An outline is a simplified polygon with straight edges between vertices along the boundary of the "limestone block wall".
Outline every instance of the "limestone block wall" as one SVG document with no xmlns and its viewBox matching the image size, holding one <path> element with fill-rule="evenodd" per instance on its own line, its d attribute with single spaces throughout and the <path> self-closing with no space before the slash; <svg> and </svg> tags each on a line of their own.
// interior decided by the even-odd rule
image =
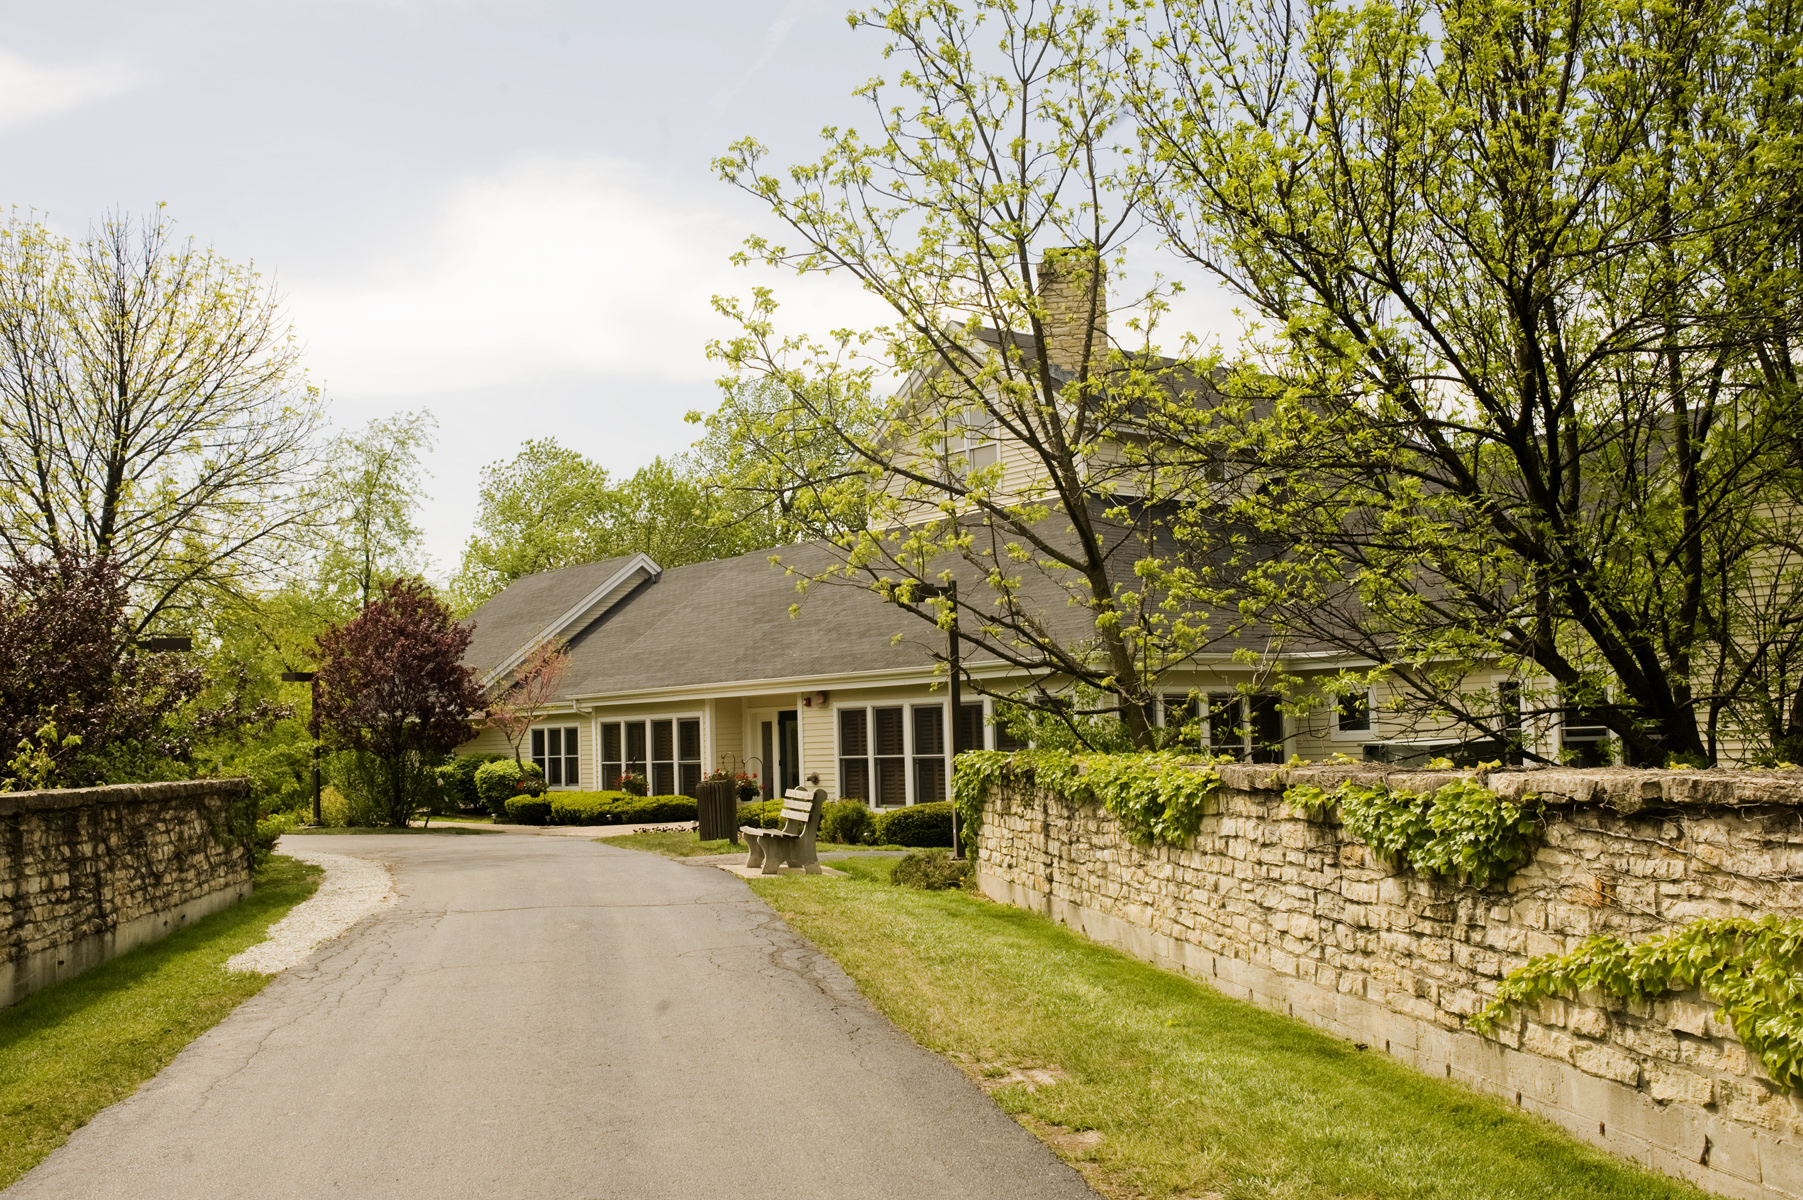
<svg viewBox="0 0 1803 1200">
<path fill-rule="evenodd" d="M 1487 784 L 1500 794 L 1538 793 L 1551 809 L 1544 844 L 1509 880 L 1481 889 L 1390 867 L 1343 831 L 1335 814 L 1312 820 L 1290 813 L 1281 794 L 1292 782 L 1330 787 L 1346 778 L 1387 778 L 1392 788 L 1427 792 L 1454 776 L 1423 771 L 1228 765 L 1218 803 L 1188 846 L 1135 847 L 1099 803 L 1072 804 L 1022 785 L 1000 790 L 989 799 L 978 849 L 979 885 L 995 899 L 1036 909 L 1104 941 L 1412 1065 L 1502 1097 L 1596 1144 L 1731 1197 L 1803 1198 L 1803 1099 L 1780 1093 L 1700 993 L 1629 1005 L 1595 994 L 1543 1003 L 1484 1039 L 1463 1027 L 1506 974 L 1536 955 L 1567 950 L 1591 934 L 1608 931 L 1631 941 L 1704 916 L 1803 916 L 1803 771 L 1514 770 L 1490 772 Z"/>
<path fill-rule="evenodd" d="M 251 894 L 250 849 L 226 835 L 232 809 L 247 796 L 248 782 L 239 779 L 168 782 L 0 795 L 0 1007 L 176 929 Z"/>
</svg>

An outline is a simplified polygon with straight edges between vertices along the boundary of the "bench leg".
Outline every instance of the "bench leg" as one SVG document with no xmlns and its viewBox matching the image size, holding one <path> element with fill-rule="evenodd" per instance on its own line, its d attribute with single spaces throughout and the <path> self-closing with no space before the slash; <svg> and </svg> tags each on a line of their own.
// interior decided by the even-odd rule
<svg viewBox="0 0 1803 1200">
<path fill-rule="evenodd" d="M 748 856 L 745 866 L 751 868 L 762 866 L 765 856 L 762 837 L 752 833 L 744 833 L 748 849 Z"/>
<path fill-rule="evenodd" d="M 769 839 L 773 843 L 764 853 L 761 873 L 765 875 L 775 875 L 779 874 L 788 857 L 788 851 L 785 843 L 787 839 Z"/>
</svg>

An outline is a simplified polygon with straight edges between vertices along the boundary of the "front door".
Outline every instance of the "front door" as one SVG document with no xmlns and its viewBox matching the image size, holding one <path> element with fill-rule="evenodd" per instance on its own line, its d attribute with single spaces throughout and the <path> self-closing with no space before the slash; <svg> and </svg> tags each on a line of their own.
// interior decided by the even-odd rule
<svg viewBox="0 0 1803 1200">
<path fill-rule="evenodd" d="M 782 710 L 777 713 L 778 769 L 776 776 L 782 791 L 800 786 L 801 764 L 799 741 L 798 710 Z"/>
</svg>

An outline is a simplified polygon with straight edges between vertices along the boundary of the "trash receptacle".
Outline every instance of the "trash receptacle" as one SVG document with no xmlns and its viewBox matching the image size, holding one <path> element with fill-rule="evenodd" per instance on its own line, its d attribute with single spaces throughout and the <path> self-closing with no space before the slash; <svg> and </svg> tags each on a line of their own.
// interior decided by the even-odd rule
<svg viewBox="0 0 1803 1200">
<path fill-rule="evenodd" d="M 733 779 L 703 781 L 698 787 L 697 808 L 700 839 L 704 841 L 724 838 L 737 843 L 738 784 Z"/>
</svg>

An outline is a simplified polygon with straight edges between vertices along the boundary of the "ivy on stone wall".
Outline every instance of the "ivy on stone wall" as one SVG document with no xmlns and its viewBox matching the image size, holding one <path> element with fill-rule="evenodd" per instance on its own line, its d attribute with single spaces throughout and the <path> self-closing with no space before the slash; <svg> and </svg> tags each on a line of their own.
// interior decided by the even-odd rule
<svg viewBox="0 0 1803 1200">
<path fill-rule="evenodd" d="M 1467 1021 L 1480 1034 L 1492 1034 L 1511 1004 L 1529 1005 L 1543 998 L 1595 989 L 1625 1001 L 1642 1001 L 1694 986 L 1715 1000 L 1747 1051 L 1755 1055 L 1775 1083 L 1787 1091 L 1803 1090 L 1803 919 L 1706 918 L 1631 946 L 1610 935 L 1592 936 L 1567 954 L 1535 957 L 1500 983 L 1495 999 Z"/>
<path fill-rule="evenodd" d="M 1471 777 L 1446 784 L 1427 794 L 1393 790 L 1382 782 L 1367 784 L 1348 779 L 1329 789 L 1299 784 L 1285 790 L 1284 799 L 1293 810 L 1310 816 L 1338 803 L 1346 830 L 1388 861 L 1405 863 L 1421 871 L 1460 878 L 1481 887 L 1506 876 L 1530 855 L 1544 824 L 1544 805 L 1532 793 L 1517 801 L 1504 800 Z"/>
<path fill-rule="evenodd" d="M 1119 820 L 1128 839 L 1141 846 L 1157 842 L 1180 845 L 1194 837 L 1222 782 L 1213 764 L 1197 762 L 1194 757 L 1170 753 L 1087 754 L 1048 749 L 1028 749 L 1016 751 L 975 751 L 957 755 L 952 783 L 953 798 L 973 844 L 981 827 L 984 808 L 993 787 L 1006 781 L 1029 782 L 1046 792 L 1072 802 L 1096 800 Z"/>
</svg>

